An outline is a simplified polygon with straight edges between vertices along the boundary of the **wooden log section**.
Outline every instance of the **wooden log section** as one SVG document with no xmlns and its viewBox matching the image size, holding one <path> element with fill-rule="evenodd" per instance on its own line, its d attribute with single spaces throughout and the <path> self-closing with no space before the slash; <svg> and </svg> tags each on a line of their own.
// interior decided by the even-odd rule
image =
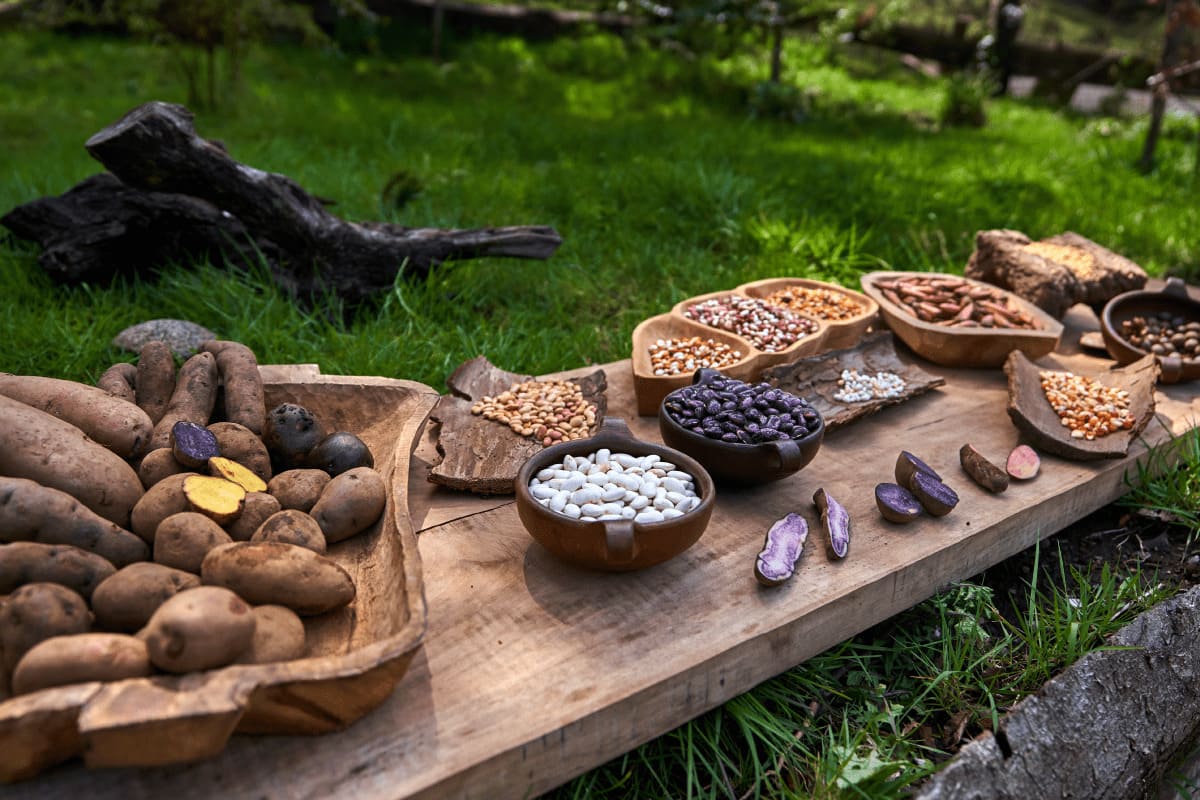
<svg viewBox="0 0 1200 800">
<path fill-rule="evenodd" d="M 546 259 L 555 252 L 562 239 L 551 226 L 518 226 L 464 230 L 407 227 L 379 222 L 351 223 L 328 212 L 323 203 L 287 177 L 254 168 L 232 159 L 221 145 L 198 136 L 190 110 L 179 105 L 153 101 L 136 108 L 89 139 L 86 147 L 113 175 L 92 177 L 59 198 L 45 198 L 20 206 L 1 218 L 0 222 L 21 237 L 35 239 L 46 248 L 41 264 L 60 281 L 79 281 L 113 273 L 127 266 L 154 268 L 171 260 L 196 260 L 224 254 L 237 264 L 256 263 L 260 255 L 270 265 L 274 280 L 295 296 L 310 297 L 332 292 L 351 305 L 392 286 L 399 273 L 421 278 L 433 265 L 447 260 L 488 256 Z"/>
</svg>

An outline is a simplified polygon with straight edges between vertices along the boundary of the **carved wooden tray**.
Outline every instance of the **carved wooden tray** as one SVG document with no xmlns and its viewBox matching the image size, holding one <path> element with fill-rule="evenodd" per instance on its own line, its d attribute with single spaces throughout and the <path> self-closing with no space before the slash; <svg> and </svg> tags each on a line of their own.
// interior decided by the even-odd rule
<svg viewBox="0 0 1200 800">
<path fill-rule="evenodd" d="M 182 676 L 161 676 L 108 683 L 95 682 L 48 689 L 0 702 L 0 782 L 30 778 L 49 766 L 82 755 L 88 767 L 153 766 L 202 760 L 221 753 L 232 733 L 319 734 L 344 728 L 390 697 L 423 639 L 426 625 L 422 572 L 408 507 L 409 456 L 436 394 L 430 387 L 410 381 L 322 376 L 315 383 L 274 382 L 266 385 L 267 408 L 283 402 L 298 402 L 313 412 L 329 430 L 353 430 L 368 444 L 392 490 L 382 519 L 369 531 L 331 547 L 328 554 L 356 580 L 357 600 L 347 608 L 305 620 L 309 654 L 302 659 L 276 664 L 236 666 Z M 291 374 L 286 367 L 263 367 L 264 379 Z"/>
<path fill-rule="evenodd" d="M 857 341 L 878 316 L 879 305 L 871 297 L 835 284 L 798 278 L 773 278 L 740 285 L 731 290 L 715 292 L 688 298 L 675 305 L 670 312 L 646 319 L 635 328 L 632 337 L 632 363 L 638 414 L 644 416 L 656 415 L 662 399 L 672 391 L 692 383 L 692 373 L 664 376 L 654 375 L 648 348 L 659 339 L 700 336 L 728 345 L 743 354 L 740 360 L 720 370 L 723 374 L 747 381 L 754 381 L 764 369 L 818 353 L 830 348 L 845 347 Z M 851 299 L 862 307 L 861 313 L 845 320 L 822 320 L 811 317 L 820 327 L 783 350 L 770 352 L 755 347 L 750 340 L 736 334 L 706 325 L 684 316 L 686 308 L 709 299 L 740 295 L 762 300 L 775 291 L 791 287 L 831 290 Z"/>
<path fill-rule="evenodd" d="M 764 371 L 762 378 L 774 385 L 806 399 L 821 413 L 827 431 L 839 428 L 888 406 L 904 402 L 944 384 L 944 378 L 929 373 L 916 364 L 901 358 L 896 349 L 893 335 L 886 331 L 871 333 L 855 346 L 803 359 L 791 364 L 774 367 Z M 855 369 L 864 374 L 884 371 L 896 374 L 906 382 L 904 392 L 897 397 L 875 399 L 858 402 L 845 402 L 834 397 L 839 391 L 838 381 L 844 369 Z"/>
</svg>

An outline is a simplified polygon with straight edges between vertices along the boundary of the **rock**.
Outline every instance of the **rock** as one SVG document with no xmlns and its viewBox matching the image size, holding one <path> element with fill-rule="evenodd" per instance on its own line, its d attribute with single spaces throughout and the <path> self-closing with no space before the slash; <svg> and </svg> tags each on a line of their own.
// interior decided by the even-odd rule
<svg viewBox="0 0 1200 800">
<path fill-rule="evenodd" d="M 211 331 L 191 321 L 172 319 L 158 319 L 143 322 L 121 331 L 113 340 L 114 346 L 136 353 L 140 352 L 143 345 L 150 341 L 162 341 L 168 344 L 176 355 L 185 358 L 193 355 L 204 341 L 219 338 Z"/>
<path fill-rule="evenodd" d="M 990 230 L 977 232 L 975 252 L 971 255 L 965 270 L 966 277 L 984 281 L 1011 291 L 1035 304 L 1056 318 L 1061 319 L 1073 304 L 1086 303 L 1097 309 L 1113 297 L 1124 292 L 1142 288 L 1148 277 L 1139 265 L 1078 234 L 1067 232 L 1035 242 L 1023 233 L 1012 230 Z"/>
</svg>

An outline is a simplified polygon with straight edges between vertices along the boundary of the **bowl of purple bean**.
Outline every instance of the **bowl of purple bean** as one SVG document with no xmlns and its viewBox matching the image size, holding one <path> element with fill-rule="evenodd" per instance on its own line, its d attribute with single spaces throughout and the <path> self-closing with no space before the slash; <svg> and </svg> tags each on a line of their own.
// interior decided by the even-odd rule
<svg viewBox="0 0 1200 800">
<path fill-rule="evenodd" d="M 699 539 L 711 517 L 715 501 L 714 482 L 700 463 L 683 453 L 669 447 L 636 439 L 622 419 L 606 416 L 596 436 L 556 444 L 532 456 L 519 471 L 515 484 L 517 512 L 529 535 L 558 558 L 579 567 L 608 571 L 631 571 L 653 566 L 682 553 Z"/>
<path fill-rule="evenodd" d="M 745 484 L 765 483 L 788 477 L 805 467 L 817 454 L 824 436 L 824 422 L 819 412 L 804 399 L 765 383 L 749 384 L 708 368 L 695 372 L 692 384 L 673 391 L 662 402 L 659 412 L 660 431 L 664 442 L 700 461 L 715 479 L 730 483 Z"/>
</svg>

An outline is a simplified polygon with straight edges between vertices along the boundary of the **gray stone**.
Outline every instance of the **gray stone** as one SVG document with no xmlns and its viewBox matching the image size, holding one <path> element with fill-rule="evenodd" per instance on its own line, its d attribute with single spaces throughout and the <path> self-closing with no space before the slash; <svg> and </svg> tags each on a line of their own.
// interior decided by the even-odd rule
<svg viewBox="0 0 1200 800">
<path fill-rule="evenodd" d="M 213 332 L 193 322 L 174 319 L 158 319 L 143 322 L 125 329 L 113 339 L 114 346 L 136 353 L 140 351 L 143 345 L 151 341 L 165 341 L 177 356 L 185 358 L 195 353 L 202 342 L 218 338 Z"/>
</svg>

